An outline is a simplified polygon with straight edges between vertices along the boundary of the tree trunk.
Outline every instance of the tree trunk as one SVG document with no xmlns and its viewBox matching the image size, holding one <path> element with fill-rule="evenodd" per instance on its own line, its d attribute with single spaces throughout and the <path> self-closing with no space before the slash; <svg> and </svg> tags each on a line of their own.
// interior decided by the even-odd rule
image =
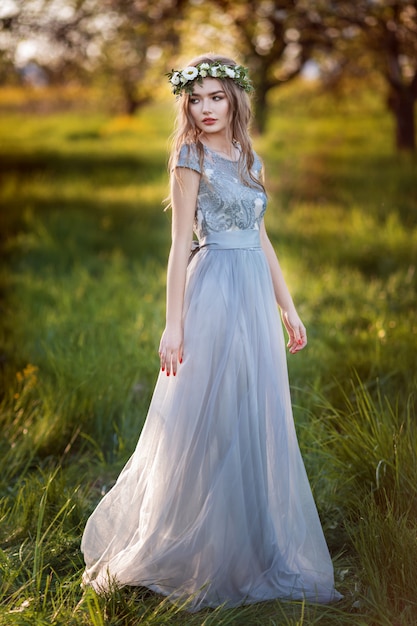
<svg viewBox="0 0 417 626">
<path fill-rule="evenodd" d="M 396 123 L 396 146 L 398 150 L 415 151 L 415 126 L 414 109 L 415 99 L 410 90 L 404 88 L 396 90 L 392 89 L 388 99 L 388 104 L 395 117 Z"/>
<path fill-rule="evenodd" d="M 132 116 L 142 107 L 148 103 L 150 99 L 149 96 L 137 94 L 136 89 L 136 85 L 131 85 L 123 84 L 122 89 L 124 100 L 124 108 L 125 112 L 128 116 Z"/>
<path fill-rule="evenodd" d="M 133 97 L 127 96 L 125 100 L 125 110 L 127 115 L 129 116 L 133 116 L 136 112 L 138 108 L 138 101 Z"/>
<path fill-rule="evenodd" d="M 255 130 L 260 134 L 264 133 L 266 126 L 267 116 L 268 112 L 267 103 L 267 94 L 268 90 L 259 85 L 256 89 L 255 93 L 254 108 L 254 112 Z"/>
</svg>

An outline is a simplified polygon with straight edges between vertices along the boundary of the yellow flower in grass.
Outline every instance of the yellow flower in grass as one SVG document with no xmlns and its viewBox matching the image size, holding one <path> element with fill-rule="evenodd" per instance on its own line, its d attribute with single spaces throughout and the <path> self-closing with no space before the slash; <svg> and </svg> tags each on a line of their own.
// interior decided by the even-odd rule
<svg viewBox="0 0 417 626">
<path fill-rule="evenodd" d="M 37 377 L 38 367 L 28 363 L 21 373 L 19 370 L 16 374 L 16 377 L 19 384 L 23 389 L 27 390 L 32 388 L 36 385 L 37 381 Z M 15 398 L 19 396 L 19 394 L 15 394 Z"/>
</svg>

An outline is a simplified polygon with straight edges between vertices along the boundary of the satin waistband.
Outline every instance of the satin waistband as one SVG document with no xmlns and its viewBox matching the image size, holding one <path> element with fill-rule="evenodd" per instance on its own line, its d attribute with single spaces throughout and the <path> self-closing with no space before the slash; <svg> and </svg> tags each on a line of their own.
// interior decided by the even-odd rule
<svg viewBox="0 0 417 626">
<path fill-rule="evenodd" d="M 260 232 L 257 230 L 235 230 L 233 231 L 224 231 L 216 233 L 211 233 L 200 239 L 199 244 L 200 249 L 205 247 L 215 249 L 261 249 L 260 236 Z"/>
</svg>

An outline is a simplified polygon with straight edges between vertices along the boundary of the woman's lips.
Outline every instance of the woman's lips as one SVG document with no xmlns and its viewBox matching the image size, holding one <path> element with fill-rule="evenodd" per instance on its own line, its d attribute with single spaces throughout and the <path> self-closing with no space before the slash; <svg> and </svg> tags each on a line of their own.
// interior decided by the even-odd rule
<svg viewBox="0 0 417 626">
<path fill-rule="evenodd" d="M 206 118 L 204 119 L 203 120 L 203 124 L 208 125 L 213 125 L 218 120 L 211 118 Z"/>
</svg>

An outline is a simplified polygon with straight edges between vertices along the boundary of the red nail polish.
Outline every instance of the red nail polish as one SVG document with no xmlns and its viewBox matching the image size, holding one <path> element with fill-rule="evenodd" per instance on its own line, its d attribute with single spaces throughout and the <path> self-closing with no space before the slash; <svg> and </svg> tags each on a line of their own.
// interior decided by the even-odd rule
<svg viewBox="0 0 417 626">
<path fill-rule="evenodd" d="M 182 357 L 179 362 L 182 363 L 183 361 Z"/>
<path fill-rule="evenodd" d="M 173 372 L 173 375 L 176 376 L 176 372 Z"/>
<path fill-rule="evenodd" d="M 165 368 L 164 367 L 161 368 L 162 370 L 163 373 L 165 370 Z"/>
</svg>

